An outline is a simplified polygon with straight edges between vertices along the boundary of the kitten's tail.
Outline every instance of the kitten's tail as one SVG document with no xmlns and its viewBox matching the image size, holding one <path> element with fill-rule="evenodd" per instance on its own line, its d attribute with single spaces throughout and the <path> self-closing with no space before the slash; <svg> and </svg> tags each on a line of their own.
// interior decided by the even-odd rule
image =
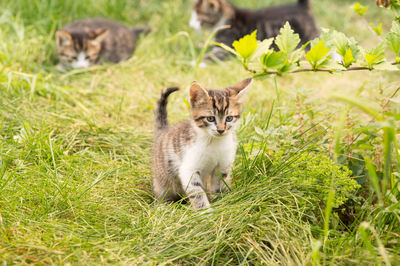
<svg viewBox="0 0 400 266">
<path fill-rule="evenodd" d="M 135 28 L 131 28 L 132 33 L 137 37 L 142 34 L 146 35 L 151 32 L 151 28 L 149 27 L 133 27 Z"/>
<path fill-rule="evenodd" d="M 311 0 L 298 0 L 298 4 L 301 6 L 308 8 L 310 8 L 310 4 Z"/>
<path fill-rule="evenodd" d="M 155 123 L 156 135 L 157 135 L 159 131 L 167 127 L 168 126 L 167 111 L 167 99 L 170 94 L 174 92 L 179 90 L 179 88 L 175 87 L 174 87 L 166 89 L 164 92 L 163 91 L 160 97 L 155 115 L 156 115 Z"/>
</svg>

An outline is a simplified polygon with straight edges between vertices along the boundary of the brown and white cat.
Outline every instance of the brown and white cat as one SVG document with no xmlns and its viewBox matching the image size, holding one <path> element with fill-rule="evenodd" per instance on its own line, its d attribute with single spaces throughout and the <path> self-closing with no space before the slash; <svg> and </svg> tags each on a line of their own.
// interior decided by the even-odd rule
<svg viewBox="0 0 400 266">
<path fill-rule="evenodd" d="M 318 30 L 316 26 L 315 21 L 310 11 L 310 0 L 300 0 L 295 4 L 283 5 L 255 10 L 246 9 L 237 7 L 225 0 L 195 0 L 193 7 L 190 26 L 198 30 L 203 27 L 208 28 L 213 28 L 224 25 L 230 25 L 230 28 L 221 30 L 216 34 L 216 41 L 231 46 L 233 42 L 257 29 L 257 39 L 261 40 L 277 36 L 280 32 L 280 28 L 288 21 L 294 31 L 300 35 L 301 41 L 300 45 L 302 45 L 318 36 Z M 217 46 L 212 53 L 216 57 L 221 60 L 226 58 L 227 53 Z"/>
<path fill-rule="evenodd" d="M 130 57 L 135 49 L 137 39 L 141 33 L 146 33 L 150 30 L 143 28 L 129 28 L 114 21 L 102 19 L 86 19 L 74 22 L 65 26 L 63 29 L 56 32 L 56 42 L 60 68 L 83 68 L 88 67 L 94 64 L 98 64 L 103 59 L 110 62 L 117 63 Z"/>
<path fill-rule="evenodd" d="M 155 140 L 153 154 L 153 188 L 155 195 L 159 200 L 170 201 L 175 201 L 187 195 L 194 209 L 204 208 L 210 205 L 207 193 L 214 195 L 227 189 L 225 183 L 229 185 L 231 180 L 230 175 L 231 169 L 235 156 L 237 144 L 235 130 L 242 111 L 242 102 L 244 93 L 251 83 L 253 79 L 246 79 L 233 86 L 220 90 L 206 89 L 196 82 L 192 83 L 189 94 L 191 109 L 191 119 L 169 127 L 166 108 L 168 96 L 179 88 L 170 88 L 161 94 L 156 112 L 155 131 Z"/>
</svg>

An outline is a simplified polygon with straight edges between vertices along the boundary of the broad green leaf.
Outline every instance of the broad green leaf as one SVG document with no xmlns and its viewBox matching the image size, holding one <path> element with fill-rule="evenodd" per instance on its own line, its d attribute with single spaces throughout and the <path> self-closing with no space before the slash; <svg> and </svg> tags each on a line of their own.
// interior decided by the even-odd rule
<svg viewBox="0 0 400 266">
<path fill-rule="evenodd" d="M 372 29 L 372 31 L 373 29 L 375 33 L 380 36 L 381 34 L 382 36 L 382 23 L 381 23 L 378 25 L 374 27 L 371 23 L 370 25 Z"/>
<path fill-rule="evenodd" d="M 337 53 L 344 57 L 346 53 L 349 48 L 349 43 L 348 39 L 344 34 L 339 32 L 335 32 L 334 40 L 334 44 L 336 48 Z"/>
<path fill-rule="evenodd" d="M 268 68 L 276 69 L 282 66 L 284 63 L 287 57 L 286 53 L 280 51 L 278 52 L 271 52 L 264 54 L 264 56 L 262 58 L 262 62 L 265 67 Z"/>
<path fill-rule="evenodd" d="M 396 22 L 393 22 L 391 32 L 387 34 L 386 39 L 386 41 L 388 46 L 397 56 L 400 55 L 400 24 Z"/>
<path fill-rule="evenodd" d="M 400 22 L 393 21 L 392 24 L 391 32 L 397 33 L 400 34 Z"/>
<path fill-rule="evenodd" d="M 355 62 L 359 54 L 360 50 L 359 50 L 357 41 L 353 38 L 349 38 L 342 33 L 340 32 L 334 31 L 333 38 L 334 36 L 333 42 L 336 49 L 336 52 L 342 56 L 344 58 L 347 52 L 348 54 L 347 50 L 350 49 Z"/>
<path fill-rule="evenodd" d="M 356 2 L 353 6 L 353 9 L 358 15 L 363 16 L 368 9 L 368 6 L 364 6 L 357 2 L 357 4 Z"/>
<path fill-rule="evenodd" d="M 299 63 L 300 59 L 304 57 L 305 53 L 305 51 L 301 49 L 298 49 L 294 51 L 290 54 L 289 60 L 294 63 Z"/>
<path fill-rule="evenodd" d="M 343 64 L 346 68 L 350 66 L 354 61 L 354 56 L 353 58 L 352 52 L 350 48 L 348 48 L 344 56 L 343 57 Z"/>
<path fill-rule="evenodd" d="M 328 29 L 323 28 L 319 37 L 311 41 L 312 47 L 316 46 L 319 42 L 323 41 L 325 47 L 329 48 L 332 52 L 336 52 L 336 57 L 338 57 L 337 55 L 340 55 L 340 61 L 341 63 L 344 56 L 345 56 L 348 49 L 350 49 L 353 57 L 353 61 L 357 61 L 356 60 L 360 51 L 357 43 L 354 38 L 349 38 L 342 33 L 334 30 Z M 337 61 L 339 60 L 334 60 Z"/>
<path fill-rule="evenodd" d="M 378 64 L 383 62 L 384 60 L 385 43 L 383 42 L 376 47 L 367 51 L 364 55 L 364 58 L 366 62 L 366 65 L 371 69 L 372 69 L 374 65 Z"/>
<path fill-rule="evenodd" d="M 257 33 L 256 29 L 252 34 L 248 35 L 245 36 L 238 40 L 234 41 L 232 45 L 238 54 L 245 60 L 249 58 L 255 51 L 258 45 L 256 37 Z"/>
<path fill-rule="evenodd" d="M 280 29 L 280 34 L 276 37 L 275 42 L 275 43 L 281 51 L 288 54 L 293 51 L 297 47 L 300 42 L 300 38 L 298 34 L 294 33 L 294 32 L 291 28 L 289 22 L 286 22 L 286 23 L 283 28 Z"/>
<path fill-rule="evenodd" d="M 335 46 L 335 40 L 341 36 L 338 36 L 339 33 L 334 30 L 325 28 L 322 28 L 319 37 L 311 41 L 311 47 L 313 47 L 319 43 L 319 42 L 324 41 L 324 45 L 329 48 L 331 49 L 332 48 Z M 347 39 L 344 34 L 342 34 L 343 36 L 344 41 L 347 42 Z"/>
<path fill-rule="evenodd" d="M 272 48 L 271 50 L 270 47 L 273 41 L 273 38 L 269 38 L 271 39 L 266 39 L 262 41 L 258 41 L 258 44 L 256 49 L 254 53 L 244 62 L 247 66 L 247 68 L 251 69 L 257 73 L 262 72 L 263 72 L 265 68 L 262 62 L 262 56 L 266 53 L 272 52 Z"/>
<path fill-rule="evenodd" d="M 252 55 L 250 59 L 251 60 L 255 60 L 259 61 L 260 60 L 259 58 L 263 56 L 266 53 L 270 51 L 270 46 L 272 45 L 273 39 L 274 38 L 270 38 L 262 41 L 258 41 L 258 43 L 257 47 L 255 51 Z"/>
<path fill-rule="evenodd" d="M 377 62 L 378 62 L 376 56 L 372 54 L 367 53 L 365 56 L 365 58 L 367 62 L 368 65 L 371 66 Z"/>
<path fill-rule="evenodd" d="M 305 56 L 306 60 L 309 62 L 313 69 L 317 69 L 320 66 L 321 62 L 325 57 L 329 51 L 330 49 L 324 45 L 324 41 L 321 41 L 312 48 L 310 50 Z M 325 61 L 322 62 L 325 64 Z"/>
</svg>

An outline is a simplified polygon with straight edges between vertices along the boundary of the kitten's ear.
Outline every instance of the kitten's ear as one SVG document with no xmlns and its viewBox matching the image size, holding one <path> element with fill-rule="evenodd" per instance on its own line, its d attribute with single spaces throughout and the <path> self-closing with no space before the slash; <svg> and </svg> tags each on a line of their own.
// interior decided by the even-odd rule
<svg viewBox="0 0 400 266">
<path fill-rule="evenodd" d="M 249 78 L 242 81 L 231 87 L 226 88 L 230 95 L 231 96 L 239 98 L 239 100 L 243 98 L 243 96 L 252 83 L 253 79 L 251 78 Z"/>
<path fill-rule="evenodd" d="M 70 34 L 66 31 L 62 30 L 60 30 L 56 32 L 56 40 L 57 46 L 61 47 L 64 46 L 68 46 L 72 44 L 72 38 Z"/>
<path fill-rule="evenodd" d="M 190 103 L 193 107 L 193 105 L 206 100 L 209 98 L 208 92 L 198 83 L 197 82 L 193 82 L 191 85 L 189 92 Z"/>
<path fill-rule="evenodd" d="M 101 44 L 102 41 L 106 38 L 108 34 L 108 30 L 107 30 L 103 28 L 99 28 L 101 29 L 96 29 L 94 32 L 94 34 L 97 36 L 93 39 L 92 43 L 93 42 L 100 44 Z"/>
</svg>

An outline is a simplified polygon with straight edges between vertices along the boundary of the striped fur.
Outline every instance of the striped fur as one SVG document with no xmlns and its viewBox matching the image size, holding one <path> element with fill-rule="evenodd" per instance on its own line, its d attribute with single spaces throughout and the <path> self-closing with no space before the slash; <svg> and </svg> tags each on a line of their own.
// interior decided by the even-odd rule
<svg viewBox="0 0 400 266">
<path fill-rule="evenodd" d="M 210 206 L 209 197 L 216 193 L 220 193 L 226 190 L 226 184 L 230 184 L 230 173 L 235 155 L 237 142 L 236 141 L 235 128 L 242 109 L 242 102 L 244 93 L 251 83 L 251 79 L 247 79 L 233 86 L 220 90 L 207 90 L 195 81 L 190 88 L 191 120 L 183 121 L 173 126 L 168 126 L 166 107 L 167 98 L 176 88 L 168 89 L 161 95 L 156 113 L 156 128 L 153 155 L 153 188 L 155 195 L 159 200 L 174 201 L 187 196 L 194 209 L 198 209 Z"/>
<path fill-rule="evenodd" d="M 137 40 L 140 34 L 149 32 L 149 29 L 139 28 L 129 28 L 110 20 L 98 19 L 87 19 L 77 21 L 67 25 L 63 29 L 56 32 L 56 41 L 59 60 L 59 66 L 62 68 L 81 68 L 88 67 L 92 65 L 100 63 L 101 59 L 112 62 L 117 63 L 130 57 L 135 48 Z"/>
</svg>

